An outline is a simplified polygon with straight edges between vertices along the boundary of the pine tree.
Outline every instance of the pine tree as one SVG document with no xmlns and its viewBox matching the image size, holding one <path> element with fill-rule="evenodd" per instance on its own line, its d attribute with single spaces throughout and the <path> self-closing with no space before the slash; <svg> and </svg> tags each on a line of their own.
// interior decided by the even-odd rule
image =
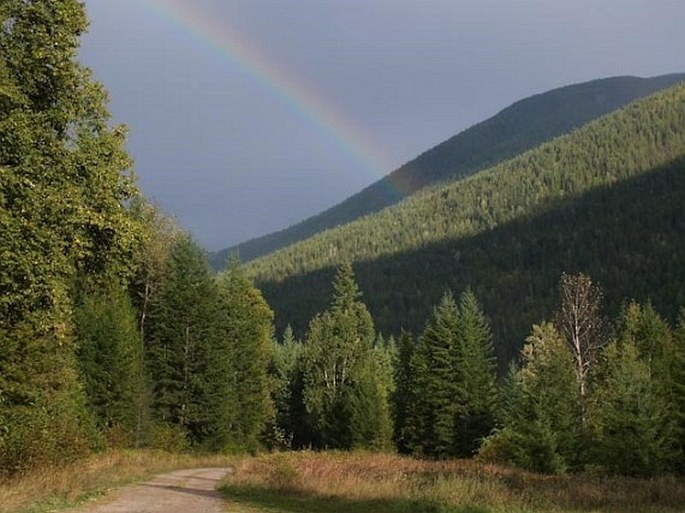
<svg viewBox="0 0 685 513">
<path fill-rule="evenodd" d="M 467 290 L 460 298 L 458 325 L 456 340 L 456 358 L 455 363 L 457 391 L 457 408 L 455 420 L 455 451 L 458 456 L 465 457 L 471 456 L 477 451 L 482 439 L 490 433 L 494 426 L 498 395 L 496 380 L 496 364 L 490 328 L 472 290 Z"/>
<path fill-rule="evenodd" d="M 671 461 L 678 462 L 678 435 L 680 418 L 683 414 L 679 408 L 682 404 L 679 400 L 679 387 L 682 387 L 678 370 L 681 356 L 678 352 L 677 342 L 674 338 L 669 325 L 655 310 L 649 302 L 645 307 L 633 301 L 624 308 L 619 318 L 618 325 L 618 340 L 621 345 L 634 345 L 638 350 L 640 361 L 646 365 L 654 394 L 661 400 L 668 410 L 664 417 L 663 434 L 672 438 L 663 442 L 675 449 Z"/>
<path fill-rule="evenodd" d="M 411 359 L 410 369 L 412 380 L 411 402 L 407 418 L 405 431 L 408 445 L 413 453 L 438 458 L 450 457 L 454 451 L 457 385 L 457 375 L 455 371 L 456 335 L 459 324 L 459 312 L 450 292 L 444 294 L 440 302 L 434 309 L 433 314 L 421 336 Z"/>
<path fill-rule="evenodd" d="M 618 325 L 618 337 L 622 343 L 632 343 L 637 347 L 641 358 L 648 366 L 651 377 L 661 393 L 668 402 L 672 402 L 673 398 L 675 382 L 674 370 L 675 356 L 675 349 L 670 327 L 666 321 L 657 313 L 649 302 L 645 307 L 633 301 L 624 308 L 619 318 Z"/>
<path fill-rule="evenodd" d="M 675 435 L 677 440 L 674 457 L 677 469 L 681 473 L 685 472 L 685 307 L 680 310 L 674 336 L 674 358 L 673 367 L 674 371 L 673 375 L 674 381 L 674 397 L 671 408 L 674 413 Z"/>
</svg>

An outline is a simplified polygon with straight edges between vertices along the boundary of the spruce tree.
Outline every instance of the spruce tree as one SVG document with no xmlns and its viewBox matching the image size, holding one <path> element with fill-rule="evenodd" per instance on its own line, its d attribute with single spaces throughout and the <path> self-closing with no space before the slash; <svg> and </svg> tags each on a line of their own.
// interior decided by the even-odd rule
<svg viewBox="0 0 685 513">
<path fill-rule="evenodd" d="M 669 325 L 655 310 L 649 302 L 644 306 L 633 301 L 624 308 L 619 318 L 618 325 L 618 340 L 621 345 L 629 344 L 636 346 L 640 360 L 647 368 L 654 393 L 661 400 L 668 410 L 663 419 L 662 433 L 672 439 L 663 441 L 673 448 L 671 462 L 677 462 L 679 458 L 679 424 L 683 414 L 679 407 L 683 405 L 679 400 L 679 388 L 683 386 L 679 375 L 680 357 L 677 342 L 674 338 Z"/>
<path fill-rule="evenodd" d="M 447 292 L 436 307 L 421 336 L 411 359 L 410 369 L 412 380 L 411 403 L 408 407 L 405 432 L 408 446 L 414 454 L 423 455 L 436 458 L 446 458 L 452 455 L 454 450 L 457 388 L 457 375 L 455 371 L 456 335 L 459 324 L 459 315 L 457 306 L 451 293 Z"/>
<path fill-rule="evenodd" d="M 228 449 L 257 450 L 268 421 L 272 421 L 275 414 L 271 400 L 267 367 L 272 358 L 273 314 L 261 294 L 247 277 L 238 261 L 234 260 L 225 272 L 218 277 L 219 302 L 218 323 L 221 348 L 227 356 L 221 370 L 217 397 L 221 402 L 223 415 L 217 429 L 221 430 L 224 438 L 220 445 Z M 224 371 L 229 371 L 228 377 Z"/>
<path fill-rule="evenodd" d="M 654 475 L 668 468 L 673 452 L 673 439 L 668 416 L 668 406 L 658 392 L 651 378 L 648 364 L 640 358 L 639 348 L 632 342 L 620 342 L 614 341 L 606 349 L 598 383 L 589 410 L 589 425 L 593 440 L 592 462 L 614 473 L 643 476 Z"/>
<path fill-rule="evenodd" d="M 481 457 L 515 465 L 532 471 L 548 473 L 562 473 L 579 465 L 580 440 L 580 403 L 579 392 L 572 354 L 562 337 L 550 322 L 533 326 L 532 333 L 527 339 L 521 354 L 521 368 L 512 368 L 502 394 L 504 404 L 501 413 L 501 428 L 486 440 L 480 452 Z"/>
<path fill-rule="evenodd" d="M 274 339 L 271 361 L 269 365 L 269 375 L 271 379 L 271 395 L 275 410 L 275 416 L 273 428 L 273 434 L 274 438 L 273 445 L 283 448 L 289 448 L 293 447 L 294 434 L 297 429 L 298 417 L 294 407 L 296 382 L 302 353 L 302 344 L 295 339 L 292 328 L 288 325 L 284 331 L 281 343 Z"/>
<path fill-rule="evenodd" d="M 217 379 L 221 377 L 217 370 L 217 366 L 225 365 L 226 358 L 219 349 L 216 324 L 217 312 L 217 291 L 203 252 L 187 235 L 178 240 L 172 249 L 168 264 L 167 278 L 157 297 L 154 307 L 154 323 L 151 327 L 151 339 L 148 349 L 148 368 L 152 381 L 152 407 L 157 419 L 182 430 L 193 444 L 199 445 L 207 442 L 208 437 L 216 427 L 215 420 L 222 396 L 216 392 Z"/>
<path fill-rule="evenodd" d="M 674 413 L 675 434 L 677 442 L 676 444 L 674 458 L 677 463 L 676 467 L 679 472 L 685 473 L 685 307 L 680 310 L 674 334 L 674 359 L 673 366 L 674 372 L 673 376 L 674 382 L 674 398 L 671 406 Z"/>
<path fill-rule="evenodd" d="M 78 357 L 89 405 L 95 416 L 99 428 L 120 439 L 112 438 L 113 442 L 134 445 L 139 421 L 144 412 L 146 388 L 143 375 L 142 346 L 135 311 L 126 292 L 116 283 L 102 290 L 94 291 L 84 297 L 76 309 L 76 325 L 79 342 Z"/>
<path fill-rule="evenodd" d="M 394 423 L 394 441 L 397 448 L 400 453 L 408 453 L 410 450 L 407 441 L 406 429 L 407 419 L 412 402 L 411 395 L 413 388 L 413 375 L 411 371 L 411 361 L 414 350 L 415 343 L 411 334 L 403 330 L 400 336 L 393 367 L 394 391 L 391 397 L 392 411 Z"/>
<path fill-rule="evenodd" d="M 468 290 L 460 297 L 458 328 L 456 335 L 455 362 L 457 393 L 456 397 L 455 438 L 455 454 L 462 457 L 472 456 L 477 450 L 483 438 L 488 435 L 494 426 L 498 395 L 496 380 L 496 364 L 490 327 L 472 290 Z"/>
</svg>

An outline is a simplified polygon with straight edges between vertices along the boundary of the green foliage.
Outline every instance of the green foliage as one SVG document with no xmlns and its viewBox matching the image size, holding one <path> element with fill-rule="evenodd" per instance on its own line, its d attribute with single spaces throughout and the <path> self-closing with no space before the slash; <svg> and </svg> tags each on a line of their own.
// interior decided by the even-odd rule
<svg viewBox="0 0 685 513">
<path fill-rule="evenodd" d="M 377 364 L 374 360 L 373 343 L 375 335 L 372 320 L 364 304 L 359 301 L 360 295 L 351 265 L 345 263 L 340 266 L 334 282 L 335 295 L 330 309 L 312 319 L 306 340 L 302 364 L 303 388 L 302 394 L 313 435 L 311 443 L 320 447 L 340 448 L 386 446 L 386 439 L 379 440 L 378 436 L 384 437 L 389 433 L 385 426 L 390 426 L 387 398 L 387 393 L 375 370 Z M 372 432 L 368 429 L 369 425 L 384 430 Z"/>
<path fill-rule="evenodd" d="M 131 214 L 140 229 L 140 239 L 133 256 L 134 272 L 130 280 L 129 288 L 133 302 L 138 311 L 139 332 L 146 345 L 150 339 L 147 329 L 147 325 L 155 320 L 150 319 L 156 297 L 166 277 L 167 263 L 173 246 L 183 234 L 173 220 L 162 213 L 159 208 L 141 198 L 135 198 L 131 205 Z"/>
<path fill-rule="evenodd" d="M 600 384 L 596 387 L 589 416 L 593 442 L 592 461 L 597 465 L 617 473 L 633 475 L 654 475 L 666 469 L 672 456 L 672 434 L 667 416 L 667 404 L 657 392 L 650 375 L 648 364 L 640 359 L 639 350 L 633 342 L 614 342 L 606 348 Z"/>
<path fill-rule="evenodd" d="M 331 229 L 393 205 L 420 190 L 443 181 L 465 177 L 517 155 L 555 137 L 565 134 L 638 98 L 671 86 L 685 78 L 682 74 L 656 77 L 648 79 L 633 77 L 616 77 L 563 87 L 519 101 L 487 120 L 477 124 L 430 149 L 377 182 L 326 211 L 284 230 L 251 240 L 219 252 L 211 260 L 217 270 L 225 265 L 227 255 L 238 254 L 246 262 L 308 238 L 327 229 Z"/>
<path fill-rule="evenodd" d="M 273 406 L 271 400 L 267 367 L 272 357 L 273 314 L 259 291 L 254 287 L 236 261 L 217 279 L 219 294 L 219 309 L 218 320 L 222 353 L 226 347 L 229 360 L 219 357 L 222 362 L 218 378 L 217 400 L 221 402 L 224 413 L 217 425 L 217 430 L 224 432 L 224 439 L 220 447 L 248 450 L 256 450 L 267 421 L 274 416 Z"/>
<path fill-rule="evenodd" d="M 275 416 L 273 429 L 274 433 L 274 438 L 272 445 L 282 448 L 291 448 L 299 420 L 296 403 L 298 401 L 296 387 L 301 360 L 303 347 L 301 343 L 295 339 L 291 328 L 288 326 L 284 332 L 282 342 L 274 340 L 271 360 L 269 366 L 269 374 L 271 381 L 271 395 L 275 410 Z"/>
<path fill-rule="evenodd" d="M 456 336 L 456 396 L 457 406 L 455 422 L 455 452 L 457 456 L 467 457 L 472 455 L 477 451 L 482 439 L 493 429 L 498 398 L 498 391 L 496 383 L 496 365 L 490 328 L 472 290 L 467 290 L 460 298 L 458 325 Z"/>
<path fill-rule="evenodd" d="M 76 334 L 79 340 L 78 357 L 90 409 L 94 414 L 99 429 L 103 431 L 123 430 L 124 439 L 120 441 L 132 446 L 145 405 L 146 384 L 143 373 L 142 346 L 135 311 L 126 292 L 116 285 L 87 294 L 76 309 Z"/>
<path fill-rule="evenodd" d="M 406 337 L 402 342 L 396 375 L 398 389 L 404 389 L 405 397 L 396 397 L 396 404 L 401 416 L 396 416 L 396 432 L 400 441 L 413 453 L 438 458 L 471 456 L 479 447 L 482 438 L 488 435 L 494 426 L 497 402 L 496 369 L 489 326 L 473 293 L 469 290 L 462 294 L 458 307 L 450 292 L 445 293 L 414 348 Z"/>
<path fill-rule="evenodd" d="M 53 337 L 37 337 L 33 328 L 20 326 L 11 331 L 0 330 L 0 474 L 20 472 L 46 465 L 58 465 L 84 455 L 99 443 L 94 424 L 87 409 L 76 369 L 72 338 L 57 340 Z"/>
<path fill-rule="evenodd" d="M 674 456 L 679 470 L 681 473 L 685 472 L 685 307 L 681 308 L 673 338 L 674 344 L 673 371 L 674 398 L 670 406 L 672 410 L 673 414 L 676 442 L 676 452 Z"/>
<path fill-rule="evenodd" d="M 0 3 L 0 234 L 0 254 L 3 264 L 0 274 L 0 382 L 0 472 L 23 470 L 42 464 L 61 462 L 83 454 L 97 441 L 76 368 L 73 307 L 79 288 L 114 282 L 122 283 L 130 276 L 132 251 L 138 242 L 138 227 L 124 206 L 136 193 L 124 144 L 126 131 L 123 127 L 111 127 L 104 90 L 76 60 L 80 36 L 87 27 L 83 4 L 74 0 L 6 0 Z"/>
<path fill-rule="evenodd" d="M 480 458 L 513 464 L 533 471 L 549 473 L 562 473 L 578 465 L 581 452 L 581 416 L 579 392 L 572 354 L 564 340 L 551 323 L 535 325 L 521 353 L 521 369 L 512 368 L 502 395 L 504 404 L 501 416 L 502 427 L 486 440 L 480 451 Z"/>
<path fill-rule="evenodd" d="M 387 381 L 390 376 L 387 368 L 379 358 L 378 353 L 374 353 L 371 358 L 367 359 L 359 370 L 356 384 L 350 391 L 349 402 L 347 408 L 350 413 L 349 425 L 351 440 L 351 448 L 370 449 L 378 451 L 387 451 L 392 449 L 392 423 L 390 415 Z"/>
<path fill-rule="evenodd" d="M 151 327 L 151 341 L 148 347 L 147 367 L 153 383 L 152 408 L 155 415 L 160 421 L 186 429 L 192 444 L 203 444 L 214 426 L 213 422 L 217 409 L 214 393 L 213 366 L 223 364 L 223 359 L 216 353 L 219 345 L 215 320 L 217 316 L 217 290 L 208 268 L 204 254 L 188 236 L 178 240 L 172 249 L 168 264 L 167 278 L 158 295 L 154 307 L 154 323 Z"/>
<path fill-rule="evenodd" d="M 398 345 L 393 362 L 393 369 L 394 391 L 391 395 L 391 400 L 394 430 L 394 442 L 399 452 L 404 453 L 410 453 L 406 431 L 407 427 L 407 421 L 411 406 L 411 394 L 414 387 L 413 376 L 411 369 L 411 363 L 415 348 L 415 342 L 412 336 L 409 332 L 403 331 L 400 336 Z"/>
<path fill-rule="evenodd" d="M 682 407 L 685 400 L 683 396 L 683 352 L 678 346 L 677 331 L 674 337 L 668 324 L 648 302 L 644 307 L 632 300 L 623 310 L 618 322 L 618 343 L 621 347 L 625 345 L 633 346 L 637 349 L 640 361 L 646 366 L 653 393 L 657 401 L 661 402 L 665 410 L 663 414 L 664 418 L 660 428 L 664 439 L 663 443 L 671 453 L 668 457 L 668 463 L 678 462 L 682 456 L 682 448 L 680 444 L 680 436 L 684 413 Z"/>
<path fill-rule="evenodd" d="M 445 293 L 439 304 L 435 307 L 434 312 L 419 340 L 411 359 L 410 367 L 412 388 L 410 393 L 411 401 L 406 420 L 405 434 L 410 449 L 415 453 L 437 458 L 445 458 L 451 455 L 454 447 L 455 424 L 457 409 L 456 399 L 458 390 L 457 385 L 457 372 L 455 366 L 455 358 L 459 320 L 458 308 L 451 293 Z"/>
<path fill-rule="evenodd" d="M 307 321 L 325 303 L 333 266 L 343 259 L 354 259 L 361 288 L 375 292 L 366 299 L 377 326 L 385 333 L 398 333 L 402 327 L 419 332 L 445 287 L 460 291 L 470 284 L 493 319 L 493 332 L 501 368 L 516 354 L 530 326 L 550 316 L 557 302 L 557 282 L 562 271 L 589 273 L 609 291 L 605 301 L 609 312 L 617 312 L 621 301 L 628 295 L 644 301 L 650 294 L 655 306 L 670 317 L 676 306 L 685 302 L 684 240 L 680 235 L 685 227 L 685 176 L 682 172 L 685 149 L 685 87 L 678 86 L 638 102 L 495 167 L 459 181 L 422 191 L 392 208 L 325 232 L 248 265 L 276 314 L 277 328 L 290 321 L 296 333 L 302 333 Z"/>
</svg>

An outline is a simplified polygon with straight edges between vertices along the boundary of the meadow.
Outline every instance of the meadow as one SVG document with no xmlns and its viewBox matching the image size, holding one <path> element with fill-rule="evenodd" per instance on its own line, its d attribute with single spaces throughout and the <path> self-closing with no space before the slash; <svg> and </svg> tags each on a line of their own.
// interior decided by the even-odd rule
<svg viewBox="0 0 685 513">
<path fill-rule="evenodd" d="M 587 474 L 566 476 L 543 476 L 515 469 L 487 464 L 472 460 L 427 461 L 387 454 L 329 452 L 325 453 L 297 452 L 248 457 L 236 462 L 235 470 L 221 486 L 231 512 L 312 513 L 575 513 L 583 512 L 638 513 L 665 513 L 685 511 L 685 480 L 681 477 L 668 476 L 651 479 L 639 479 Z"/>
</svg>

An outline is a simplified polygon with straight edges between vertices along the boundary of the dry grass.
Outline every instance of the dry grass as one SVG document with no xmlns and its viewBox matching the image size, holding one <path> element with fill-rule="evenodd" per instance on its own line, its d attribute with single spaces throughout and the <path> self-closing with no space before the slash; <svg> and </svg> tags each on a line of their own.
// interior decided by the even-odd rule
<svg viewBox="0 0 685 513">
<path fill-rule="evenodd" d="M 552 477 L 536 475 L 518 470 L 471 461 L 428 462 L 398 456 L 360 453 L 317 453 L 306 452 L 271 455 L 244 459 L 237 464 L 236 472 L 226 480 L 223 489 L 229 499 L 242 507 L 261 508 L 255 511 L 325 513 L 446 512 L 474 513 L 517 512 L 610 512 L 614 513 L 685 512 L 685 479 L 669 477 L 648 480 L 584 475 L 580 476 Z"/>
<path fill-rule="evenodd" d="M 228 466 L 234 458 L 218 456 L 199 457 L 187 455 L 171 454 L 159 451 L 114 451 L 93 456 L 89 459 L 59 468 L 44 469 L 0 482 L 0 513 L 35 513 L 67 507 L 103 494 L 109 489 L 146 478 L 154 474 L 175 469 L 199 467 Z"/>
</svg>

